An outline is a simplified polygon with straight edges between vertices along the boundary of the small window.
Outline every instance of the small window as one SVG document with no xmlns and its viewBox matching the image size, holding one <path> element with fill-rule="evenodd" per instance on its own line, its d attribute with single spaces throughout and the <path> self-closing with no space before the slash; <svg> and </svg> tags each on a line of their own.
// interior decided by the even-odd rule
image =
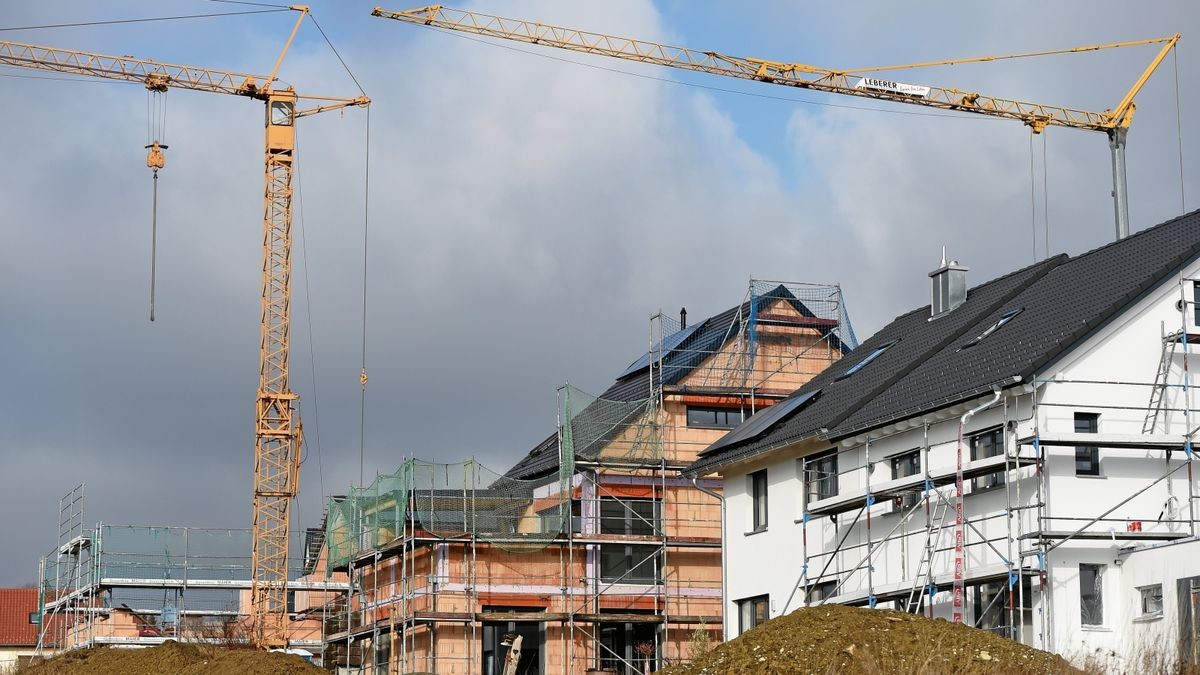
<svg viewBox="0 0 1200 675">
<path fill-rule="evenodd" d="M 737 601 L 739 618 L 738 624 L 739 635 L 764 623 L 769 619 L 769 595 L 762 595 Z"/>
<path fill-rule="evenodd" d="M 1094 446 L 1082 447 L 1078 445 L 1075 449 L 1075 467 L 1076 475 L 1100 476 L 1099 448 Z M 1074 432 L 1079 433 L 1086 433 L 1093 434 L 1098 433 L 1098 426 L 1099 414 L 1093 413 L 1082 413 L 1076 412 L 1074 416 Z"/>
<path fill-rule="evenodd" d="M 1005 325 L 1023 311 L 1024 308 L 1016 308 L 1004 312 L 997 321 L 981 333 L 962 345 L 960 349 L 966 349 L 975 346 Z"/>
<path fill-rule="evenodd" d="M 833 580 L 827 580 L 809 586 L 806 595 L 806 600 L 809 605 L 816 605 L 833 596 L 837 586 L 837 582 Z"/>
<path fill-rule="evenodd" d="M 1000 455 L 1004 452 L 1004 436 L 1002 427 L 998 427 L 970 436 L 970 448 L 972 461 Z M 971 484 L 973 490 L 978 490 L 1005 485 L 1005 475 L 1003 469 L 997 472 L 973 479 Z"/>
<path fill-rule="evenodd" d="M 1193 281 L 1193 318 L 1195 326 L 1200 327 L 1200 281 Z"/>
<path fill-rule="evenodd" d="M 730 429 L 737 427 L 743 420 L 741 409 L 733 408 L 707 407 L 687 406 L 687 427 Z"/>
<path fill-rule="evenodd" d="M 807 501 L 811 502 L 832 497 L 838 495 L 838 467 L 836 451 L 830 451 L 821 455 L 805 459 L 805 478 Z"/>
<path fill-rule="evenodd" d="M 887 350 L 900 340 L 893 340 L 875 348 L 872 352 L 841 375 L 835 379 L 840 380 L 845 379 L 853 375 L 879 357 Z"/>
<path fill-rule="evenodd" d="M 1155 585 L 1138 588 L 1140 598 L 1141 616 L 1146 617 L 1161 616 L 1163 612 L 1163 592 L 1161 583 Z"/>
<path fill-rule="evenodd" d="M 752 532 L 760 532 L 767 528 L 768 520 L 767 469 L 749 474 L 749 486 L 752 497 Z"/>
<path fill-rule="evenodd" d="M 919 449 L 891 457 L 893 480 L 917 475 L 921 473 L 920 453 Z M 920 495 L 916 492 L 910 492 L 896 498 L 898 507 L 908 509 L 917 503 Z"/>
<path fill-rule="evenodd" d="M 30 624 L 39 625 L 41 623 L 39 611 L 36 610 L 29 613 L 28 617 L 28 621 Z"/>
<path fill-rule="evenodd" d="M 294 104 L 290 101 L 282 100 L 278 100 L 270 102 L 269 111 L 269 124 L 276 126 L 291 126 L 293 121 Z"/>
<path fill-rule="evenodd" d="M 1102 578 L 1105 566 L 1096 564 L 1079 564 L 1079 586 L 1081 614 L 1081 624 L 1085 626 L 1103 626 Z"/>
</svg>

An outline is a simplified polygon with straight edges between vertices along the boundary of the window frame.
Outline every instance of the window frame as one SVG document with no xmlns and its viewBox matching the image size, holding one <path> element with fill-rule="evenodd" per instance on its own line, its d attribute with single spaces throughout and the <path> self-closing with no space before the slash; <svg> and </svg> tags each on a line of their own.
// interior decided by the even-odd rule
<svg viewBox="0 0 1200 675">
<path fill-rule="evenodd" d="M 992 324 L 982 332 L 960 346 L 959 351 L 976 346 L 1008 323 L 1024 311 L 1024 307 L 1020 307 L 1007 310 Z"/>
<path fill-rule="evenodd" d="M 1002 455 L 1005 453 L 1005 437 L 1003 424 L 981 430 L 968 436 L 968 443 L 971 461 Z M 1004 486 L 1006 482 L 1005 470 L 1001 469 L 995 472 L 971 479 L 971 491 L 974 492 Z M 998 450 L 987 454 L 980 454 L 980 440 L 987 437 L 992 437 L 999 432 L 998 442 L 993 438 L 992 448 L 998 448 Z"/>
<path fill-rule="evenodd" d="M 838 457 L 837 448 L 829 450 L 803 458 L 804 491 L 806 504 L 837 496 L 839 491 Z M 819 468 L 827 462 L 831 464 L 831 471 Z M 814 471 L 821 474 L 814 481 L 813 476 Z"/>
<path fill-rule="evenodd" d="M 872 352 L 852 366 L 836 378 L 835 381 L 844 380 L 854 375 L 879 357 L 889 349 L 900 341 L 898 338 L 877 346 Z"/>
<path fill-rule="evenodd" d="M 1091 563 L 1078 563 L 1078 577 L 1081 627 L 1090 628 L 1104 627 L 1103 581 L 1106 565 Z M 1092 592 L 1085 592 L 1085 573 L 1090 573 L 1092 577 Z M 1089 598 L 1094 598 L 1094 607 L 1088 608 Z"/>
<path fill-rule="evenodd" d="M 1075 476 L 1101 476 L 1099 446 L 1075 446 Z M 1099 427 L 1100 413 L 1078 412 L 1074 412 L 1074 433 L 1086 433 L 1095 434 L 1099 433 Z M 1085 469 L 1081 470 L 1080 465 L 1081 459 L 1088 464 Z M 1080 430 L 1081 423 L 1085 423 L 1089 427 L 1085 430 Z"/>
<path fill-rule="evenodd" d="M 896 454 L 887 458 L 891 467 L 893 480 L 915 476 L 922 475 L 921 448 L 917 448 Z M 909 492 L 895 498 L 900 509 L 910 508 L 916 504 L 920 497 L 918 493 Z M 903 464 L 908 464 L 909 468 L 913 468 L 912 472 L 901 475 L 900 471 Z M 912 465 L 912 459 L 916 459 L 914 468 Z"/>
<path fill-rule="evenodd" d="M 811 584 L 807 587 L 805 597 L 805 602 L 809 607 L 816 603 L 820 603 L 832 597 L 837 588 L 837 583 L 836 579 L 830 579 Z"/>
<path fill-rule="evenodd" d="M 1139 604 L 1140 612 L 1137 618 L 1143 618 L 1145 619 L 1162 617 L 1164 612 L 1163 601 L 1163 583 L 1137 587 L 1136 589 L 1139 593 Z M 1153 601 L 1157 598 L 1157 609 L 1147 609 L 1147 599 Z"/>
<path fill-rule="evenodd" d="M 744 598 L 734 601 L 738 609 L 738 636 L 770 620 L 769 594 L 763 594 Z M 759 607 L 763 610 L 761 620 L 758 611 Z M 746 626 L 748 615 L 752 625 Z M 751 609 L 749 615 L 746 613 L 747 608 Z"/>
<path fill-rule="evenodd" d="M 1200 328 L 1200 281 L 1193 281 L 1193 325 Z"/>
<path fill-rule="evenodd" d="M 662 584 L 662 562 L 661 543 L 612 542 L 599 545 L 599 558 L 597 570 L 601 582 L 643 585 Z M 597 512 L 597 529 L 600 534 L 623 536 L 647 536 L 656 537 L 662 535 L 662 501 L 651 498 L 621 498 L 605 496 L 598 499 Z M 649 505 L 649 518 L 644 511 L 645 505 Z M 611 514 L 615 509 L 619 515 Z M 621 563 L 614 562 L 619 558 Z"/>
<path fill-rule="evenodd" d="M 687 405 L 685 411 L 685 423 L 688 428 L 733 430 L 745 420 L 745 416 L 741 408 L 720 406 L 699 406 Z M 693 422 L 693 413 L 713 413 L 713 421 L 709 423 Z"/>
<path fill-rule="evenodd" d="M 484 619 L 479 642 L 482 670 L 483 675 L 499 675 L 502 671 L 507 651 L 500 649 L 505 634 L 514 633 L 523 635 L 526 639 L 522 645 L 522 656 L 521 663 L 534 667 L 534 672 L 538 674 L 546 673 L 546 622 L 489 621 Z M 484 612 L 545 612 L 547 608 L 540 606 L 525 607 L 515 606 L 484 606 Z M 534 636 L 536 630 L 536 642 L 529 639 Z"/>
<path fill-rule="evenodd" d="M 748 491 L 751 497 L 751 516 L 749 533 L 756 533 L 764 531 L 768 528 L 769 520 L 769 498 L 768 475 L 767 468 L 747 474 L 747 483 Z"/>
</svg>

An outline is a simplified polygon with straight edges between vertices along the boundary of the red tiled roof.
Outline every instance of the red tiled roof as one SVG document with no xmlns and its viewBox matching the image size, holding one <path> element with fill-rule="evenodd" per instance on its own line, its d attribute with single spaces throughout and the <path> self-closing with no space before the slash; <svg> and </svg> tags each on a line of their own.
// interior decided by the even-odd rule
<svg viewBox="0 0 1200 675">
<path fill-rule="evenodd" d="M 36 646 L 38 637 L 38 626 L 29 622 L 29 614 L 38 610 L 38 588 L 0 588 L 0 646 Z"/>
</svg>

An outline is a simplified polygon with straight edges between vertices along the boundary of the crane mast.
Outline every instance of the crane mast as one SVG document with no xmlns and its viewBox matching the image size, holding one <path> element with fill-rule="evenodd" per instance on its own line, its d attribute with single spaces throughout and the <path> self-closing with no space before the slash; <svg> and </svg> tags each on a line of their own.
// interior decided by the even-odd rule
<svg viewBox="0 0 1200 675">
<path fill-rule="evenodd" d="M 1016 120 L 1028 125 L 1034 133 L 1042 133 L 1048 125 L 1102 132 L 1109 136 L 1113 167 L 1116 234 L 1118 240 L 1129 234 L 1128 200 L 1125 173 L 1125 141 L 1135 108 L 1134 98 L 1181 37 L 1177 34 L 1162 38 L 1002 56 L 989 56 L 857 69 L 835 69 L 749 57 L 732 56 L 713 51 L 703 51 L 540 23 L 430 5 L 426 7 L 397 11 L 375 7 L 372 15 L 412 24 L 693 71 L 819 91 Z M 1115 108 L 1099 112 L 1009 99 L 961 89 L 907 84 L 874 75 L 888 71 L 1107 49 L 1160 43 L 1164 46 Z"/>
<path fill-rule="evenodd" d="M 292 183 L 295 159 L 295 124 L 298 118 L 327 111 L 369 105 L 368 97 L 349 98 L 299 95 L 291 87 L 275 88 L 277 72 L 309 9 L 298 4 L 289 8 L 301 13 L 270 75 L 263 76 L 27 44 L 0 41 L 0 65 L 4 65 L 141 83 L 154 92 L 174 88 L 244 96 L 264 101 L 266 108 L 264 151 L 264 203 L 262 219 L 262 273 L 259 376 L 256 398 L 251 578 L 252 640 L 257 647 L 285 646 L 287 639 L 287 563 L 291 504 L 298 492 L 302 429 L 297 408 L 298 398 L 289 384 L 292 217 Z M 155 171 L 163 166 L 162 147 L 154 141 L 147 164 Z M 298 109 L 301 99 L 318 102 L 309 109 Z"/>
</svg>

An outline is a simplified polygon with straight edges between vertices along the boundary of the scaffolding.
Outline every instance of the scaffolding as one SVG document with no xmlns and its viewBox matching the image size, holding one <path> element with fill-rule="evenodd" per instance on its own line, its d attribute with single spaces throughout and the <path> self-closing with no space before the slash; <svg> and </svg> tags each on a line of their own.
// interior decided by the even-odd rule
<svg viewBox="0 0 1200 675">
<path fill-rule="evenodd" d="M 688 643 L 696 631 L 714 634 L 721 627 L 722 586 L 720 481 L 688 481 L 678 474 L 698 453 L 758 408 L 776 403 L 855 345 L 839 287 L 751 280 L 741 305 L 690 326 L 682 310 L 678 320 L 659 311 L 650 317 L 647 352 L 622 372 L 610 389 L 596 397 L 568 384 L 557 389 L 557 431 L 506 474 L 494 473 L 473 460 L 452 464 L 406 459 L 392 474 L 381 474 L 369 485 L 330 500 L 326 534 L 330 570 L 349 573 L 352 593 L 325 627 L 326 657 L 347 672 L 398 673 L 497 673 L 503 634 L 524 634 L 521 672 L 576 673 L 587 671 L 638 673 L 689 660 Z"/>
<path fill-rule="evenodd" d="M 249 641 L 249 593 L 251 581 L 250 530 L 98 524 L 90 528 L 83 526 L 82 485 L 62 499 L 59 545 L 41 559 L 39 590 L 40 649 L 42 653 L 103 645 L 156 645 L 169 640 L 236 645 Z M 348 590 L 345 581 L 318 572 L 310 556 L 289 563 L 289 647 L 320 649 L 321 614 Z M 308 551 L 300 537 L 311 539 L 317 533 L 310 531 L 307 536 L 296 533 L 292 551 Z"/>
<path fill-rule="evenodd" d="M 1192 364 L 1200 337 L 1200 279 L 1179 278 L 1179 329 L 1161 331 L 1161 353 L 1154 379 L 1100 379 L 1050 371 L 1003 394 L 998 387 L 957 405 L 842 440 L 833 451 L 810 454 L 798 460 L 803 477 L 802 509 L 796 521 L 801 527 L 803 561 L 781 614 L 798 607 L 833 603 L 872 607 L 893 602 L 896 609 L 964 621 L 1048 651 L 1055 650 L 1053 559 L 1067 543 L 1116 546 L 1119 557 L 1160 544 L 1195 539 L 1197 490 L 1193 479 L 1194 445 L 1198 430 Z M 1125 470 L 1120 493 L 1111 489 L 1088 500 L 1053 500 L 1052 486 L 1066 486 L 1064 479 L 1099 474 L 1100 452 Z M 963 616 L 967 592 L 973 593 L 974 618 Z M 973 416 L 983 427 L 966 434 L 965 427 Z M 891 452 L 881 453 L 878 446 L 891 442 Z"/>
</svg>

